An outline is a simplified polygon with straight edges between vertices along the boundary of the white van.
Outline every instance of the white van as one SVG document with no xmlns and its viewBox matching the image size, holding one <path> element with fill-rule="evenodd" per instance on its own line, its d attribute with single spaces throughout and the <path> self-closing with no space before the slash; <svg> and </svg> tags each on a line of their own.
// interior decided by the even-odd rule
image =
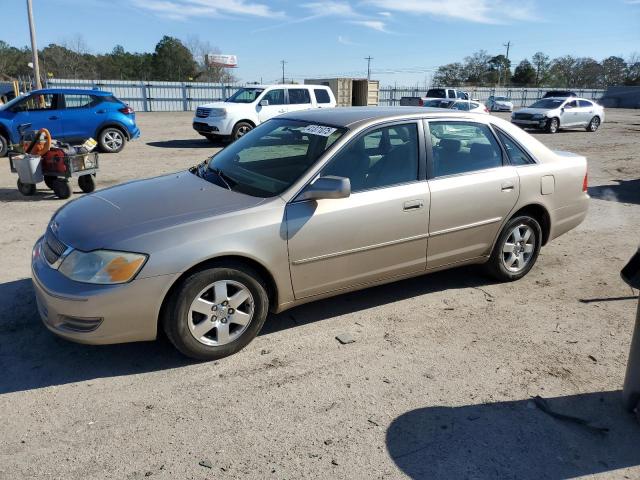
<svg viewBox="0 0 640 480">
<path fill-rule="evenodd" d="M 198 107 L 193 120 L 193 128 L 201 135 L 212 141 L 225 137 L 235 140 L 243 135 L 259 124 L 275 116 L 293 111 L 320 108 L 336 108 L 336 100 L 330 88 L 322 85 L 313 85 L 281 84 L 279 85 L 260 85 L 244 87 L 240 89 L 225 101 L 206 104 Z"/>
</svg>

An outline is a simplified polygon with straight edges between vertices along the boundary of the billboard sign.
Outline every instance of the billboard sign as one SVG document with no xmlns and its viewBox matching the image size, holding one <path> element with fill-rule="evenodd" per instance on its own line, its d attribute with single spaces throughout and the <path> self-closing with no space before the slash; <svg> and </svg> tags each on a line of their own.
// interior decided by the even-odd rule
<svg viewBox="0 0 640 480">
<path fill-rule="evenodd" d="M 237 55 L 213 54 L 207 54 L 207 64 L 211 66 L 219 66 L 229 68 L 235 68 L 238 66 L 237 61 Z"/>
</svg>

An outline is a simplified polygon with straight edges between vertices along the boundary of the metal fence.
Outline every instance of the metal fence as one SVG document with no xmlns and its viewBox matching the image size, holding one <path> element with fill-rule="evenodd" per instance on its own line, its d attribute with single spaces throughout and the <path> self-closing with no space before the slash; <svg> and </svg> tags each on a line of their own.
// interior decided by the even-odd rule
<svg viewBox="0 0 640 480">
<path fill-rule="evenodd" d="M 201 104 L 227 98 L 243 85 L 237 84 L 229 84 L 190 82 L 130 81 L 106 80 L 77 80 L 51 79 L 47 82 L 50 87 L 96 89 L 109 91 L 138 111 L 148 112 L 155 111 L 191 111 Z M 542 97 L 549 88 L 520 88 L 460 87 L 460 89 L 469 92 L 471 98 L 486 102 L 490 95 L 509 97 L 513 102 L 515 107 L 523 107 Z M 398 106 L 402 96 L 424 96 L 426 92 L 420 88 L 387 86 L 379 89 L 379 106 Z M 605 90 L 597 89 L 573 89 L 580 97 L 597 100 L 603 96 Z"/>
<path fill-rule="evenodd" d="M 529 105 L 541 97 L 549 90 L 553 88 L 502 88 L 480 87 L 459 87 L 458 89 L 469 93 L 470 98 L 478 100 L 485 103 L 491 95 L 508 97 L 514 103 L 514 107 L 524 107 Z M 424 96 L 427 92 L 421 88 L 385 87 L 380 89 L 379 105 L 392 106 L 396 106 L 400 104 L 400 98 L 406 96 Z M 579 97 L 595 100 L 600 99 L 606 90 L 598 89 L 572 89 Z"/>
</svg>

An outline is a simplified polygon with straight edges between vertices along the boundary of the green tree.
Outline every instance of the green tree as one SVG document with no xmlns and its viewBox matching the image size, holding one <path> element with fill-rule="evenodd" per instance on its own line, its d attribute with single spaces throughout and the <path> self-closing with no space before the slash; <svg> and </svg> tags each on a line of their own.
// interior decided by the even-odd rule
<svg viewBox="0 0 640 480">
<path fill-rule="evenodd" d="M 624 85 L 636 85 L 640 86 L 640 55 L 637 53 L 633 53 L 629 58 L 627 62 L 627 66 L 625 74 L 625 78 Z"/>
<path fill-rule="evenodd" d="M 488 63 L 489 70 L 487 73 L 487 82 L 491 84 L 507 84 L 511 74 L 510 67 L 512 62 L 504 55 L 500 54 L 491 58 Z"/>
<path fill-rule="evenodd" d="M 601 61 L 602 69 L 602 82 L 605 87 L 616 85 L 622 85 L 626 78 L 627 68 L 627 64 L 624 59 L 616 56 L 611 56 Z"/>
<path fill-rule="evenodd" d="M 532 58 L 532 64 L 534 68 L 536 73 L 535 80 L 535 86 L 540 86 L 546 82 L 550 66 L 550 57 L 542 52 L 536 52 Z"/>
<path fill-rule="evenodd" d="M 165 35 L 157 44 L 153 56 L 153 71 L 156 80 L 179 81 L 184 81 L 195 77 L 197 73 L 197 65 L 191 52 L 183 44 L 179 39 Z"/>
<path fill-rule="evenodd" d="M 553 87 L 574 87 L 575 83 L 574 72 L 577 62 L 576 58 L 570 55 L 556 58 L 551 63 L 549 70 L 550 82 Z"/>
<path fill-rule="evenodd" d="M 439 67 L 435 73 L 433 79 L 433 84 L 441 86 L 460 86 L 466 81 L 466 75 L 464 67 L 461 63 L 452 63 L 445 65 Z"/>
<path fill-rule="evenodd" d="M 536 70 L 531 63 L 527 59 L 523 59 L 518 65 L 515 69 L 514 74 L 511 79 L 512 83 L 518 86 L 536 86 Z"/>
<path fill-rule="evenodd" d="M 575 64 L 573 78 L 573 86 L 581 88 L 599 88 L 601 85 L 603 69 L 601 64 L 592 58 L 585 57 L 583 58 L 578 58 Z"/>
<path fill-rule="evenodd" d="M 464 58 L 464 68 L 467 82 L 474 85 L 481 86 L 485 85 L 487 81 L 487 75 L 489 71 L 489 63 L 491 58 L 485 50 L 480 50 L 474 53 L 470 56 Z"/>
</svg>

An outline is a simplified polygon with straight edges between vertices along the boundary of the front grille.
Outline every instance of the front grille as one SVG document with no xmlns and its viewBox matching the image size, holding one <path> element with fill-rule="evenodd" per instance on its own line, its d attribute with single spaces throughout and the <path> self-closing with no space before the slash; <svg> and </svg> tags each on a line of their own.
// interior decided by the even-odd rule
<svg viewBox="0 0 640 480">
<path fill-rule="evenodd" d="M 514 116 L 515 119 L 524 120 L 531 120 L 533 115 L 528 113 L 515 113 Z"/>
<path fill-rule="evenodd" d="M 198 107 L 196 111 L 196 117 L 201 118 L 206 118 L 210 115 L 211 111 L 211 109 L 210 108 L 206 108 Z"/>
<path fill-rule="evenodd" d="M 42 244 L 42 251 L 48 263 L 52 265 L 57 261 L 67 248 L 67 246 L 57 239 L 55 235 L 48 227 Z"/>
</svg>

